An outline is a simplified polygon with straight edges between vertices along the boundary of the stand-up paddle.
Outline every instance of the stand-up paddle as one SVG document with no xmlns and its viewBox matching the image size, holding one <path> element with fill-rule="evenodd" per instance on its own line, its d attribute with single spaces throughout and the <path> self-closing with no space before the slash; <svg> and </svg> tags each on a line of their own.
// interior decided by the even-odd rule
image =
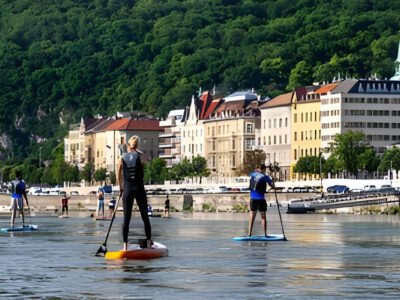
<svg viewBox="0 0 400 300">
<path fill-rule="evenodd" d="M 31 217 L 30 207 L 27 198 L 26 200 L 27 206 L 28 208 L 28 212 L 30 220 L 30 224 L 32 224 Z"/>
<path fill-rule="evenodd" d="M 114 212 L 113 212 L 109 227 L 104 243 L 102 244 L 96 253 L 95 256 L 105 256 L 105 255 L 107 252 L 107 242 L 112 226 L 113 222 L 115 218 L 115 215 L 117 211 L 120 200 L 122 196 L 122 193 L 120 193 L 118 198 Z"/>
<path fill-rule="evenodd" d="M 287 239 L 285 235 L 282 219 L 279 205 L 276 189 L 274 189 L 275 197 L 278 209 L 278 211 L 280 219 L 281 226 L 282 230 L 283 238 L 284 241 L 287 241 Z"/>
</svg>

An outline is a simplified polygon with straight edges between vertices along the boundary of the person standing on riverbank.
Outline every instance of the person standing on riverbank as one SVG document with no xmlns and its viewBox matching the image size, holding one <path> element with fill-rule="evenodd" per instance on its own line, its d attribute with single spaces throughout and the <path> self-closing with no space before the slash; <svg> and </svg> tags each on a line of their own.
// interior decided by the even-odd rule
<svg viewBox="0 0 400 300">
<path fill-rule="evenodd" d="M 100 209 L 102 212 L 102 216 L 104 219 L 104 192 L 103 188 L 99 188 L 98 193 L 98 198 L 97 213 L 97 217 L 101 216 L 100 215 Z"/>
<path fill-rule="evenodd" d="M 70 197 L 68 197 L 66 193 L 65 193 L 61 199 L 62 207 L 62 216 L 64 216 L 64 211 L 66 212 L 65 216 L 68 216 L 68 199 L 69 201 Z"/>
<path fill-rule="evenodd" d="M 267 204 L 264 195 L 266 192 L 267 184 L 271 186 L 271 188 L 275 188 L 273 181 L 269 176 L 265 174 L 266 168 L 266 164 L 261 164 L 259 169 L 257 169 L 252 173 L 250 175 L 250 202 L 249 207 L 250 205 L 249 225 L 248 230 L 248 236 L 252 235 L 253 226 L 257 211 L 260 211 L 261 218 L 265 236 L 267 237 L 267 223 L 266 218 Z"/>
<path fill-rule="evenodd" d="M 169 196 L 168 194 L 167 197 L 165 201 L 164 213 L 164 217 L 167 218 L 169 218 L 170 203 Z"/>
<path fill-rule="evenodd" d="M 128 248 L 128 240 L 129 226 L 131 218 L 134 199 L 136 199 L 144 225 L 146 237 L 146 245 L 149 249 L 153 243 L 151 239 L 151 226 L 148 214 L 147 205 L 147 197 L 144 186 L 144 174 L 143 167 L 138 149 L 139 140 L 138 136 L 132 136 L 128 142 L 128 153 L 124 153 L 119 160 L 117 172 L 117 182 L 119 183 L 120 191 L 122 194 L 124 217 L 122 232 L 125 252 Z"/>
<path fill-rule="evenodd" d="M 27 199 L 26 188 L 25 182 L 22 179 L 22 175 L 21 171 L 17 170 L 15 176 L 16 174 L 16 176 L 15 180 L 11 181 L 9 189 L 11 194 L 11 208 L 12 212 L 11 217 L 11 228 L 13 228 L 14 227 L 17 210 L 20 212 L 22 219 L 23 227 L 24 225 L 24 219 L 23 200 L 25 199 L 26 202 L 29 208 L 28 197 Z"/>
</svg>

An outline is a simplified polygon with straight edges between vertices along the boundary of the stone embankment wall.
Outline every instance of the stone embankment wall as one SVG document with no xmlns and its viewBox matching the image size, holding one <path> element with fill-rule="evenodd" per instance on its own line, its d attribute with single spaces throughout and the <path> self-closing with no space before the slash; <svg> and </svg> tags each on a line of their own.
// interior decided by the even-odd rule
<svg viewBox="0 0 400 300">
<path fill-rule="evenodd" d="M 235 204 L 247 204 L 249 200 L 249 193 L 216 193 L 212 194 L 174 194 L 168 195 L 170 202 L 170 207 L 179 211 L 183 211 L 184 202 L 192 206 L 194 211 L 199 211 L 203 210 L 203 205 L 210 206 L 219 211 L 230 211 Z M 61 196 L 38 196 L 28 195 L 28 199 L 31 210 L 35 211 L 53 211 L 61 208 Z M 72 196 L 69 202 L 69 208 L 71 211 L 76 210 L 95 210 L 97 203 L 97 195 L 79 195 L 77 196 Z M 288 202 L 294 199 L 300 199 L 307 198 L 313 195 L 309 193 L 277 193 L 278 199 L 281 205 L 286 206 Z M 148 201 L 154 210 L 163 211 L 166 195 L 148 195 Z M 7 194 L 0 194 L 0 208 L 5 211 L 10 208 L 10 196 Z M 268 193 L 266 196 L 267 201 L 275 204 L 275 194 Z M 108 201 L 112 198 L 106 194 L 105 209 L 107 209 Z M 120 203 L 120 208 L 122 207 L 122 203 Z"/>
</svg>

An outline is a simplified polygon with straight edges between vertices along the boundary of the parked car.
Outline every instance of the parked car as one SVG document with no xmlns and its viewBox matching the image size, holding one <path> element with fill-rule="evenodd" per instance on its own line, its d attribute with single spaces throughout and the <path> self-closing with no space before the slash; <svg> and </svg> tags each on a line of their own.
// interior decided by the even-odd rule
<svg viewBox="0 0 400 300">
<path fill-rule="evenodd" d="M 330 193 L 349 193 L 350 190 L 349 187 L 348 187 L 344 185 L 333 185 L 335 186 L 331 186 L 327 188 L 327 192 Z"/>
<path fill-rule="evenodd" d="M 73 195 L 79 195 L 79 192 L 77 191 L 71 191 L 70 193 L 71 197 Z"/>
<path fill-rule="evenodd" d="M 376 190 L 377 189 L 375 185 L 365 185 L 364 187 L 364 191 L 369 191 Z"/>
</svg>

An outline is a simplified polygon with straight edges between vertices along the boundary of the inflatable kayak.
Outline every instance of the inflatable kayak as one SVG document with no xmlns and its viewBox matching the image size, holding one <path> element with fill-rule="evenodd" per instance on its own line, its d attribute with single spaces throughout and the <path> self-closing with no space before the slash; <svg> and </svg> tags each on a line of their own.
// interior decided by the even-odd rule
<svg viewBox="0 0 400 300">
<path fill-rule="evenodd" d="M 105 258 L 110 260 L 115 259 L 133 259 L 140 260 L 153 259 L 163 257 L 168 255 L 168 250 L 166 246 L 158 242 L 154 242 L 153 248 L 140 248 L 139 244 L 133 244 L 129 245 L 127 251 L 121 250 L 120 251 L 108 252 L 105 254 Z"/>
<path fill-rule="evenodd" d="M 281 241 L 285 240 L 285 237 L 282 235 L 268 235 L 267 237 L 265 236 L 250 236 L 234 237 L 233 240 L 236 241 Z"/>
<path fill-rule="evenodd" d="M 31 224 L 29 225 L 22 226 L 18 227 L 2 228 L 0 230 L 2 232 L 12 232 L 25 231 L 29 231 L 38 230 L 38 225 L 31 225 Z"/>
</svg>

